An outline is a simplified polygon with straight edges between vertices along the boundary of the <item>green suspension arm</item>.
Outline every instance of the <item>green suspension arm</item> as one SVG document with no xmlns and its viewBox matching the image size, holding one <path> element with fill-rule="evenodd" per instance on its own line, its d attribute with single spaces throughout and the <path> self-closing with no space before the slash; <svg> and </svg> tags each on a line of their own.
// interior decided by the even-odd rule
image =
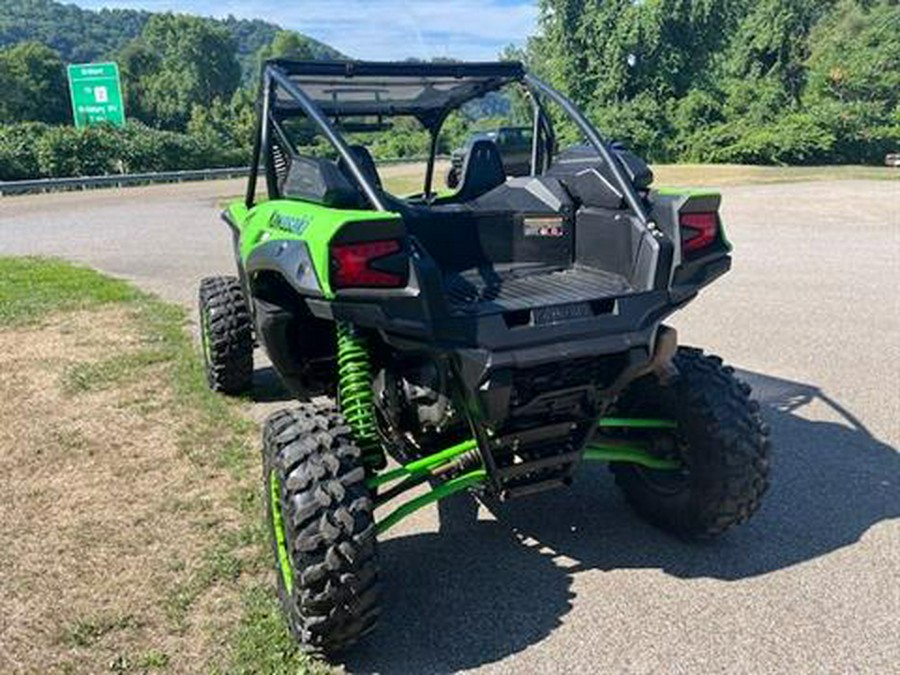
<svg viewBox="0 0 900 675">
<path fill-rule="evenodd" d="M 376 524 L 376 531 L 381 534 L 409 515 L 422 508 L 458 492 L 483 484 L 488 477 L 485 468 L 478 468 L 453 478 L 398 506 Z M 419 478 L 431 474 L 435 474 L 461 456 L 477 448 L 476 440 L 468 440 L 379 475 L 373 475 L 366 483 L 373 489 L 394 481 Z M 587 461 L 626 462 L 657 470 L 677 470 L 683 465 L 677 460 L 655 457 L 638 444 L 593 442 L 586 447 L 582 458 Z M 386 504 L 387 500 L 375 506 L 380 507 Z M 643 428 L 670 428 L 653 426 Z M 418 480 L 410 488 L 422 482 Z"/>
<path fill-rule="evenodd" d="M 382 519 L 376 525 L 376 530 L 379 535 L 404 518 L 418 510 L 430 504 L 484 482 L 488 476 L 484 469 L 477 469 L 446 481 L 428 492 L 412 499 L 402 504 Z"/>
<path fill-rule="evenodd" d="M 477 442 L 472 439 L 455 445 L 442 451 L 438 452 L 382 474 L 372 476 L 368 481 L 369 487 L 377 487 L 399 479 L 423 475 L 465 453 L 477 448 Z"/>
<path fill-rule="evenodd" d="M 681 468 L 681 463 L 677 460 L 653 456 L 638 442 L 633 443 L 625 442 L 604 442 L 591 442 L 584 451 L 583 458 L 590 461 L 625 462 L 636 464 L 650 469 L 661 470 L 675 470 Z M 672 420 L 647 418 L 634 418 L 604 417 L 597 423 L 600 429 L 674 430 L 679 426 L 676 421 Z"/>
</svg>

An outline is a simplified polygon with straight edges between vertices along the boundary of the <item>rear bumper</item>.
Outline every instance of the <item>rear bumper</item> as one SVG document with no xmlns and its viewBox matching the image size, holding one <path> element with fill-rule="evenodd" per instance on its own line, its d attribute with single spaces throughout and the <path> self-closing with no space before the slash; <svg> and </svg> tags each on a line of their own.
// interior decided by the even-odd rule
<svg viewBox="0 0 900 675">
<path fill-rule="evenodd" d="M 307 297 L 307 304 L 314 316 L 329 320 L 344 320 L 377 331 L 387 343 L 405 350 L 478 354 L 478 360 L 490 363 L 533 365 L 566 358 L 622 352 L 634 347 L 647 347 L 651 342 L 658 324 L 690 298 L 674 301 L 669 291 L 652 291 L 627 295 L 617 298 L 598 298 L 577 303 L 470 315 L 453 315 L 439 307 L 424 306 L 420 296 L 396 296 L 373 302 L 362 300 L 326 300 Z M 551 314 L 542 318 L 534 317 L 541 310 L 551 310 Z M 569 313 L 566 309 L 573 306 L 587 310 Z"/>
</svg>

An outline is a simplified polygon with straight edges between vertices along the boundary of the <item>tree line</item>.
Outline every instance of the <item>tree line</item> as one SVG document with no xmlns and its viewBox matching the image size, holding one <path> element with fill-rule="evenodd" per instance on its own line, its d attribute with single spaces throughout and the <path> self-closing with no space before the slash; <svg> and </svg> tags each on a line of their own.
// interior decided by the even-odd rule
<svg viewBox="0 0 900 675">
<path fill-rule="evenodd" d="M 900 8 L 896 0 L 539 0 L 540 26 L 523 49 L 507 48 L 501 58 L 517 58 L 575 100 L 597 124 L 602 133 L 656 162 L 724 162 L 770 164 L 882 163 L 885 153 L 900 150 Z M 255 85 L 262 59 L 278 56 L 311 59 L 340 58 L 338 51 L 302 35 L 262 21 L 216 20 L 193 16 L 117 10 L 88 11 L 46 0 L 0 0 L 0 125 L 0 180 L 39 177 L 198 168 L 246 164 L 253 138 Z M 64 63 L 103 59 L 115 60 L 121 67 L 128 127 L 73 129 Z M 515 122 L 522 102 L 494 94 L 450 118 L 439 149 L 447 153 L 475 129 Z M 397 120 L 394 128 L 373 139 L 375 157 L 406 157 L 425 153 L 429 135 L 412 120 Z M 562 143 L 575 141 L 574 131 L 560 117 L 557 131 Z"/>
<path fill-rule="evenodd" d="M 896 0 L 540 0 L 540 31 L 520 54 L 532 67 L 579 103 L 607 136 L 623 141 L 654 161 L 778 164 L 882 163 L 886 153 L 900 151 L 900 6 Z"/>
</svg>

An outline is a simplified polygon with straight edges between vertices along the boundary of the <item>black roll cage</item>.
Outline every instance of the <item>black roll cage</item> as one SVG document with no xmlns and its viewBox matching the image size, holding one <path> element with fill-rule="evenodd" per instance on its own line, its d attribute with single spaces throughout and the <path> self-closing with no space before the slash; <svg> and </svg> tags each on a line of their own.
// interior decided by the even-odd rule
<svg viewBox="0 0 900 675">
<path fill-rule="evenodd" d="M 571 118 L 611 171 L 628 205 L 644 226 L 651 226 L 651 221 L 635 188 L 594 127 L 569 99 L 526 70 L 520 62 L 433 64 L 379 62 L 318 61 L 295 61 L 276 59 L 263 63 L 259 94 L 261 101 L 245 202 L 248 208 L 254 206 L 260 159 L 268 156 L 273 132 L 283 138 L 283 133 L 272 116 L 272 98 L 277 85 L 298 105 L 297 114 L 306 115 L 333 146 L 370 204 L 377 211 L 390 211 L 376 188 L 366 176 L 352 151 L 323 111 L 289 76 L 294 75 L 327 75 L 351 79 L 355 76 L 406 77 L 474 77 L 485 78 L 481 85 L 468 91 L 464 97 L 449 100 L 441 109 L 424 109 L 413 106 L 391 105 L 378 113 L 393 116 L 414 115 L 431 134 L 431 143 L 425 178 L 424 195 L 431 194 L 439 131 L 448 115 L 468 100 L 473 100 L 513 82 L 522 83 L 531 98 L 535 111 L 531 169 L 532 175 L 536 175 L 539 158 L 543 156 L 542 172 L 547 168 L 555 142 L 551 121 L 546 111 L 542 97 L 553 101 Z M 266 180 L 270 194 L 278 194 L 271 165 L 266 161 Z M 542 156 L 540 137 L 545 139 Z"/>
</svg>

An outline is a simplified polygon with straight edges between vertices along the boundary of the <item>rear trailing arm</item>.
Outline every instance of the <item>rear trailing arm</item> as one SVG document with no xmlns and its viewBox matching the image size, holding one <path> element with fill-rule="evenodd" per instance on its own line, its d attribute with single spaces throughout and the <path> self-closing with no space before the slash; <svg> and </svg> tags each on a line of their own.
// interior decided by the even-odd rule
<svg viewBox="0 0 900 675">
<path fill-rule="evenodd" d="M 424 507 L 461 491 L 484 485 L 487 479 L 487 471 L 481 464 L 477 441 L 471 439 L 380 474 L 374 474 L 367 481 L 369 488 L 376 489 L 399 480 L 395 486 L 382 493 L 375 501 L 376 508 L 382 507 L 397 497 L 429 480 L 448 474 L 456 474 L 447 480 L 434 486 L 427 492 L 404 502 L 378 521 L 375 528 L 380 535 L 407 516 Z M 611 439 L 589 444 L 582 457 L 588 461 L 626 462 L 636 464 L 655 470 L 673 470 L 681 467 L 681 463 L 676 460 L 653 456 L 637 442 L 616 442 Z M 597 424 L 601 428 L 673 429 L 678 425 L 668 420 L 612 418 L 604 418 Z"/>
</svg>

